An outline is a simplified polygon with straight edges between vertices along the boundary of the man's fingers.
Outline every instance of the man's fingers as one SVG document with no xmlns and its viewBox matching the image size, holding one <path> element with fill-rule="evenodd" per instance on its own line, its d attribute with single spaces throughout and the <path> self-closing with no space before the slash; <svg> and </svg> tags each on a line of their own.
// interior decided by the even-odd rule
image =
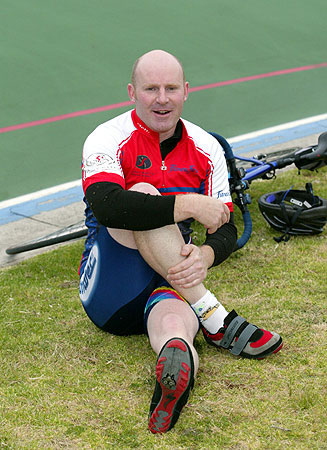
<svg viewBox="0 0 327 450">
<path fill-rule="evenodd" d="M 180 272 L 185 270 L 191 266 L 192 264 L 191 262 L 186 259 L 186 260 L 183 261 L 175 266 L 168 269 L 168 273 L 169 275 L 173 275 Z"/>
<path fill-rule="evenodd" d="M 185 288 L 189 288 L 199 284 L 203 281 L 202 278 L 196 277 L 197 278 L 178 280 L 180 281 L 175 281 L 171 282 L 171 285 L 177 289 L 181 287 Z"/>
<path fill-rule="evenodd" d="M 187 257 L 185 259 L 176 265 L 168 269 L 168 274 L 172 274 L 180 272 L 191 267 L 194 262 L 193 258 L 192 258 L 191 254 L 194 249 L 194 245 L 187 244 L 182 247 L 181 252 L 181 256 Z"/>
<path fill-rule="evenodd" d="M 230 211 L 227 205 L 220 200 L 209 197 L 205 198 L 205 203 L 199 217 L 197 218 L 208 230 L 209 234 L 213 233 L 219 228 L 230 220 Z"/>
</svg>

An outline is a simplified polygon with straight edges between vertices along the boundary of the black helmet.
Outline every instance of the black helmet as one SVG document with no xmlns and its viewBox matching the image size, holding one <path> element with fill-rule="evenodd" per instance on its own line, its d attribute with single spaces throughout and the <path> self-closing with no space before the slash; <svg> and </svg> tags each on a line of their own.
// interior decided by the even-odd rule
<svg viewBox="0 0 327 450">
<path fill-rule="evenodd" d="M 274 238 L 277 242 L 289 240 L 290 235 L 307 235 L 318 234 L 322 232 L 324 226 L 327 222 L 327 200 L 321 198 L 313 194 L 312 183 L 306 183 L 306 190 L 292 190 L 292 188 L 286 191 L 278 191 L 262 195 L 258 201 L 260 210 L 264 217 L 271 227 L 284 233 L 280 238 Z"/>
</svg>

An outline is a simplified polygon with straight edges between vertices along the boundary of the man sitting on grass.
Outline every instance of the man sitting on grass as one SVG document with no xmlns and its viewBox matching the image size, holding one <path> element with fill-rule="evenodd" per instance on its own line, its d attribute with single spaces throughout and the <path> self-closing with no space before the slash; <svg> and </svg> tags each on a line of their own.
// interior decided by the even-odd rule
<svg viewBox="0 0 327 450">
<path fill-rule="evenodd" d="M 181 63 L 175 56 L 160 50 L 154 50 L 143 55 L 135 62 L 128 91 L 135 108 L 99 126 L 86 140 L 83 151 L 83 184 L 86 206 L 86 224 L 89 230 L 80 267 L 80 298 L 88 316 L 101 329 L 117 335 L 127 335 L 147 332 L 153 350 L 158 354 L 156 369 L 156 383 L 150 408 L 149 427 L 153 433 L 166 432 L 173 427 L 188 399 L 199 364 L 193 341 L 200 327 L 208 343 L 219 348 L 229 349 L 233 354 L 258 359 L 281 350 L 283 340 L 277 333 L 266 331 L 248 323 L 234 311 L 228 312 L 215 296 L 203 286 L 208 269 L 221 263 L 232 253 L 237 237 L 224 154 L 216 139 L 199 127 L 180 118 L 189 90 Z M 190 224 L 194 218 L 207 229 L 206 240 L 201 247 L 192 245 Z"/>
</svg>

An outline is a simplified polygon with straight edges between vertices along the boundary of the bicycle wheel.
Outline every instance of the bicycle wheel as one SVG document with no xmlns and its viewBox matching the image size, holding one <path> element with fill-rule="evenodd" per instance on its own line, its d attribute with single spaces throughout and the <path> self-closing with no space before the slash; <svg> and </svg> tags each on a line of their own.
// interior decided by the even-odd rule
<svg viewBox="0 0 327 450">
<path fill-rule="evenodd" d="M 279 158 L 287 156 L 288 154 L 292 154 L 296 151 L 301 149 L 301 147 L 292 147 L 290 148 L 282 149 L 267 153 L 265 159 L 263 159 L 267 162 L 270 162 Z"/>
<path fill-rule="evenodd" d="M 7 248 L 6 251 L 7 254 L 11 255 L 28 251 L 41 248 L 75 239 L 80 238 L 87 235 L 87 227 L 84 225 L 84 220 L 75 224 L 65 227 L 45 236 L 32 240 Z"/>
<path fill-rule="evenodd" d="M 262 153 L 249 157 L 249 161 L 245 160 L 245 161 L 237 159 L 237 155 L 235 158 L 236 158 L 236 164 L 238 168 L 242 167 L 245 169 L 258 165 L 250 159 L 256 160 L 261 162 L 259 163 L 268 163 L 283 157 L 287 156 L 288 154 L 292 154 L 296 151 L 301 149 L 301 147 L 289 147 L 291 148 L 282 149 L 267 153 Z"/>
</svg>

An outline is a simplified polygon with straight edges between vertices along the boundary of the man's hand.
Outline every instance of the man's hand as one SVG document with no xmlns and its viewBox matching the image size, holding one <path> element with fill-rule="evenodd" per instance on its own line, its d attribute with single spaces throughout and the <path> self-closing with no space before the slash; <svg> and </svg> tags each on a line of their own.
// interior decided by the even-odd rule
<svg viewBox="0 0 327 450">
<path fill-rule="evenodd" d="M 193 194 L 188 195 L 180 195 L 176 196 L 175 205 L 175 221 L 178 222 L 191 217 L 201 223 L 208 229 L 208 233 L 212 235 L 215 231 L 230 220 L 230 211 L 226 204 L 220 200 L 215 198 L 203 195 Z"/>
<path fill-rule="evenodd" d="M 202 249 L 206 249 L 206 251 L 201 250 L 201 248 L 191 244 L 186 244 L 182 247 L 181 254 L 182 256 L 186 257 L 183 261 L 168 270 L 167 281 L 177 290 L 180 288 L 189 288 L 197 285 L 203 282 L 207 275 L 207 270 L 213 260 L 213 250 L 209 247 L 202 247 Z"/>
<path fill-rule="evenodd" d="M 199 204 L 199 210 L 196 217 L 194 217 L 197 221 L 201 223 L 208 229 L 208 233 L 211 234 L 215 232 L 216 230 L 229 221 L 230 217 L 230 213 L 229 209 L 226 204 L 221 201 L 221 200 L 210 197 L 204 196 L 200 196 L 201 200 L 201 204 Z"/>
</svg>

